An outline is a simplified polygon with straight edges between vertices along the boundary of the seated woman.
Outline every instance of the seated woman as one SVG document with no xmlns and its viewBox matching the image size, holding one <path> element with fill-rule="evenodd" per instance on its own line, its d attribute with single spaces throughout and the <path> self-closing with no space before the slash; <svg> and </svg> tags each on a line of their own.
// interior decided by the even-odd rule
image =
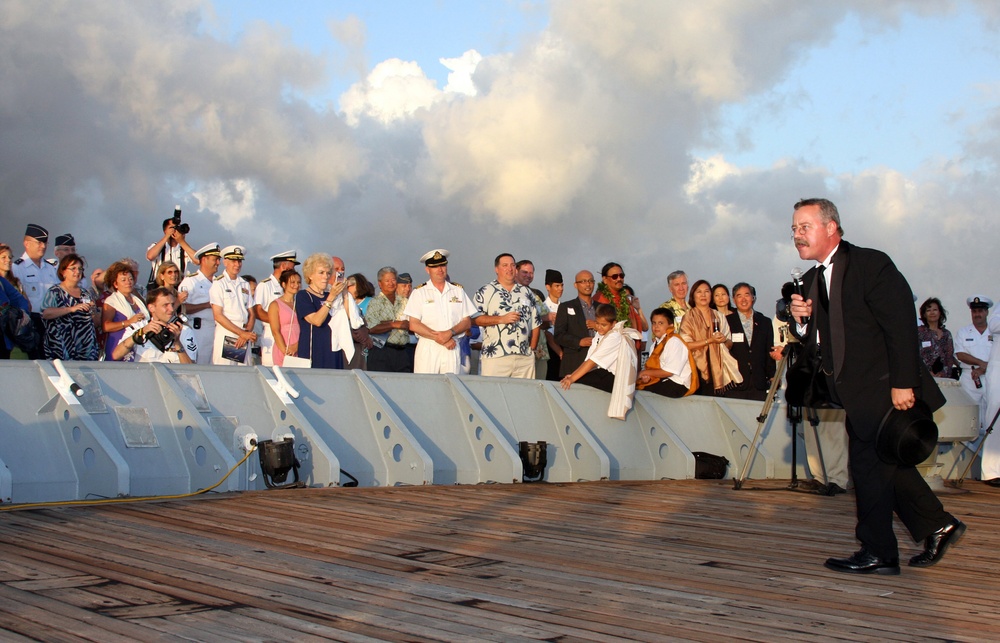
<svg viewBox="0 0 1000 643">
<path fill-rule="evenodd" d="M 689 297 L 690 311 L 684 315 L 681 325 L 680 334 L 695 358 L 699 379 L 698 395 L 723 396 L 733 383 L 742 383 L 742 377 L 738 369 L 738 365 L 729 353 L 732 342 L 728 323 L 724 314 L 710 307 L 712 301 L 710 284 L 705 280 L 698 280 L 692 288 Z"/>
<path fill-rule="evenodd" d="M 637 379 L 637 388 L 668 397 L 677 398 L 692 394 L 697 390 L 699 381 L 694 375 L 695 369 L 693 357 L 682 339 L 674 332 L 674 312 L 663 307 L 654 309 L 651 315 L 651 330 L 654 340 L 645 368 L 639 372 Z"/>
<path fill-rule="evenodd" d="M 561 387 L 565 390 L 569 390 L 572 383 L 577 382 L 611 393 L 613 388 L 620 345 L 624 336 L 619 332 L 611 332 L 616 323 L 617 312 L 614 306 L 607 304 L 599 304 L 595 310 L 595 330 L 597 334 L 593 339 L 584 362 L 575 370 L 561 380 Z M 634 357 L 634 351 L 628 351 L 628 353 Z"/>
<path fill-rule="evenodd" d="M 957 364 L 954 354 L 953 338 L 949 330 L 944 327 L 947 317 L 946 311 L 938 298 L 933 297 L 926 300 L 919 308 L 920 316 L 923 326 L 918 327 L 918 337 L 921 358 L 934 377 L 941 378 L 948 378 L 953 377 L 954 368 Z"/>
</svg>

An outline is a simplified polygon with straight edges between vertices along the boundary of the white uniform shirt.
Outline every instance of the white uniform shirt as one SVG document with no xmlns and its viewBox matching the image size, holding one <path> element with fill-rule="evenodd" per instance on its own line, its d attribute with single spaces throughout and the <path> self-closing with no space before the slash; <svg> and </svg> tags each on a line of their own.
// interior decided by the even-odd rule
<svg viewBox="0 0 1000 643">
<path fill-rule="evenodd" d="M 463 289 L 447 281 L 441 292 L 429 281 L 422 286 L 414 290 L 409 298 L 403 313 L 408 318 L 415 318 L 432 330 L 439 331 L 450 329 L 464 318 L 472 316 L 477 312 L 470 299 Z M 426 338 L 420 338 L 421 342 Z"/>
<path fill-rule="evenodd" d="M 262 309 L 266 312 L 272 302 L 281 297 L 284 291 L 277 278 L 273 274 L 260 282 L 255 289 L 254 296 L 255 303 L 261 305 Z"/>
<path fill-rule="evenodd" d="M 180 363 L 180 359 L 179 354 L 171 351 L 165 353 L 161 351 L 154 345 L 148 341 L 144 344 L 134 346 L 135 362 Z M 181 332 L 179 340 L 182 349 L 186 352 L 193 362 L 197 362 L 198 350 L 197 344 L 192 330 L 186 326 L 182 326 Z"/>
<path fill-rule="evenodd" d="M 557 312 L 559 305 L 559 303 L 552 301 L 551 297 L 547 297 L 544 301 L 545 306 L 549 312 Z M 554 323 L 551 323 L 546 331 L 554 335 Z M 541 338 L 539 341 L 542 342 Z"/>
<path fill-rule="evenodd" d="M 993 336 L 988 327 L 982 334 L 971 324 L 957 331 L 954 337 L 954 350 L 956 354 L 960 352 L 968 353 L 977 359 L 988 361 L 993 344 L 992 340 Z M 968 391 L 977 391 L 971 376 L 972 366 L 963 363 L 961 382 L 962 386 Z"/>
<path fill-rule="evenodd" d="M 250 291 L 249 285 L 243 278 L 238 276 L 232 280 L 224 273 L 216 278 L 209 290 L 209 300 L 211 304 L 222 308 L 224 316 L 240 328 L 245 328 L 246 324 L 249 319 L 249 311 L 255 304 L 253 295 Z"/>
<path fill-rule="evenodd" d="M 193 275 L 184 278 L 178 287 L 179 291 L 188 293 L 188 297 L 185 303 L 190 305 L 210 303 L 210 299 L 209 294 L 213 281 L 207 277 L 200 270 Z M 214 324 L 214 317 L 211 308 L 207 308 L 198 312 L 192 313 L 188 313 L 188 318 L 199 318 L 204 321 L 202 323 Z"/>
<path fill-rule="evenodd" d="M 49 289 L 60 282 L 57 276 L 56 268 L 43 259 L 40 266 L 36 266 L 28 257 L 26 252 L 20 258 L 12 263 L 12 272 L 20 281 L 26 297 L 30 303 L 32 312 L 41 314 L 42 308 L 42 302 Z"/>
</svg>

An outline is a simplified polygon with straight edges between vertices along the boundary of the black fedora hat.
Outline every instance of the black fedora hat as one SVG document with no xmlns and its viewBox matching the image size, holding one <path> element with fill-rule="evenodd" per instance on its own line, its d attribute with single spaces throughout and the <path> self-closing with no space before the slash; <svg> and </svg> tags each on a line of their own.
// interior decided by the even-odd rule
<svg viewBox="0 0 1000 643">
<path fill-rule="evenodd" d="M 923 400 L 917 399 L 913 407 L 907 410 L 890 409 L 884 417 L 879 427 L 876 439 L 876 448 L 879 458 L 886 463 L 907 466 L 914 466 L 926 460 L 937 446 L 938 428 L 933 419 L 933 415 L 929 407 Z"/>
</svg>

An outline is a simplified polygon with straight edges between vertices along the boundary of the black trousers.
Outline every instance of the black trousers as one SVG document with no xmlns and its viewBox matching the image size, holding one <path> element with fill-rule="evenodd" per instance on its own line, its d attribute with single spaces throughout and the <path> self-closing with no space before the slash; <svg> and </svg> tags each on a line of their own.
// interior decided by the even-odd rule
<svg viewBox="0 0 1000 643">
<path fill-rule="evenodd" d="M 593 387 L 610 393 L 613 389 L 614 381 L 614 375 L 608 370 L 601 368 L 595 368 L 578 379 L 577 383 Z"/>
<path fill-rule="evenodd" d="M 877 455 L 874 439 L 862 440 L 848 416 L 846 425 L 849 437 L 849 466 L 855 486 L 857 514 L 856 538 L 871 552 L 883 559 L 894 559 L 898 557 L 898 544 L 893 528 L 893 512 L 899 517 L 915 541 L 921 542 L 933 532 L 949 524 L 952 518 L 916 468 L 912 466 L 900 466 L 884 463 Z"/>
<path fill-rule="evenodd" d="M 641 390 L 672 398 L 682 398 L 687 392 L 687 387 L 668 379 L 663 379 L 652 385 L 646 387 Z"/>
<path fill-rule="evenodd" d="M 371 348 L 368 354 L 367 371 L 413 373 L 413 352 L 409 348 L 409 344 L 400 346 L 387 344 L 382 348 Z"/>
</svg>

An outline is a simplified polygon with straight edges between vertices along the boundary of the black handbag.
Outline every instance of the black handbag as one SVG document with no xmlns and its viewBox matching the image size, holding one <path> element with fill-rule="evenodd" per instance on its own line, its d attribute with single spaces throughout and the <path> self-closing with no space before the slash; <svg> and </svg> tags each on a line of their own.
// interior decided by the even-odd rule
<svg viewBox="0 0 1000 643">
<path fill-rule="evenodd" d="M 695 459 L 695 479 L 721 479 L 725 477 L 729 463 L 728 459 L 723 456 L 712 454 L 705 452 L 691 452 Z"/>
<path fill-rule="evenodd" d="M 14 345 L 27 353 L 35 352 L 41 345 L 41 337 L 35 328 L 34 323 L 30 315 L 18 307 L 8 304 L 0 309 L 0 326 L 4 335 L 11 340 Z"/>
<path fill-rule="evenodd" d="M 786 374 L 787 384 L 785 396 L 787 404 L 793 406 L 817 409 L 826 408 L 840 408 L 839 404 L 833 403 L 826 377 L 822 370 L 821 357 L 815 345 L 802 347 L 797 358 L 788 369 Z"/>
</svg>

